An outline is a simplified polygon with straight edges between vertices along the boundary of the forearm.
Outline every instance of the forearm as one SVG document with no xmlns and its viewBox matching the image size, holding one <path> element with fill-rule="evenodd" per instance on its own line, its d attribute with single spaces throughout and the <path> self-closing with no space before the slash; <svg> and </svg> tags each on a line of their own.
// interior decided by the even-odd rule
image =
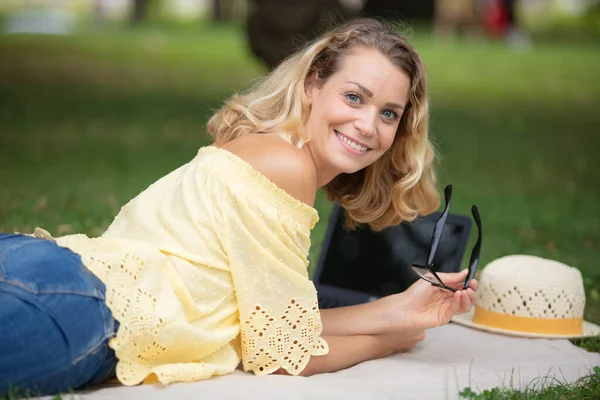
<svg viewBox="0 0 600 400">
<path fill-rule="evenodd" d="M 358 305 L 320 310 L 321 318 L 323 326 L 323 335 L 337 336 L 358 335 L 371 335 L 387 333 L 393 330 L 401 330 L 405 328 L 411 328 L 410 322 L 405 311 L 406 307 L 401 299 L 400 295 L 394 295 L 375 301 Z"/>
<path fill-rule="evenodd" d="M 358 335 L 356 336 L 323 336 L 329 347 L 328 354 L 321 356 L 312 356 L 304 370 L 299 374 L 302 376 L 310 376 L 315 374 L 333 372 L 351 367 L 362 362 L 374 359 L 381 358 L 393 353 L 384 342 L 381 337 L 373 335 Z M 280 370 L 279 373 L 286 374 L 285 370 Z"/>
<path fill-rule="evenodd" d="M 377 334 L 381 331 L 383 318 L 381 307 L 378 307 L 377 301 L 364 304 L 320 310 L 322 325 L 323 323 L 323 335 L 328 336 L 368 335 Z"/>
</svg>

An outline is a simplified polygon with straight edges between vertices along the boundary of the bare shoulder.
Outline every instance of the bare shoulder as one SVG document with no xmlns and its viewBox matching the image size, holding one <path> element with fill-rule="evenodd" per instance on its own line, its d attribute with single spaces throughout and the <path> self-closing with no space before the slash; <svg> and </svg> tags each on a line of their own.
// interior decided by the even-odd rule
<svg viewBox="0 0 600 400">
<path fill-rule="evenodd" d="M 286 142 L 281 138 L 270 135 L 253 134 L 240 137 L 226 144 L 222 148 L 241 158 L 287 193 L 299 200 L 311 206 L 314 204 L 317 187 L 317 180 L 316 169 L 311 157 L 308 153 Z"/>
</svg>

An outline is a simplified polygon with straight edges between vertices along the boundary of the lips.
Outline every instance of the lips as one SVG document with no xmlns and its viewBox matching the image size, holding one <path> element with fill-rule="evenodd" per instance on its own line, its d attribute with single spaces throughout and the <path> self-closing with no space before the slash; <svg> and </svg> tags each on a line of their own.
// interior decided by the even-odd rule
<svg viewBox="0 0 600 400">
<path fill-rule="evenodd" d="M 361 153 L 365 153 L 371 149 L 363 144 L 357 142 L 335 130 L 336 131 L 334 131 L 337 137 L 345 144 L 352 149 Z"/>
</svg>

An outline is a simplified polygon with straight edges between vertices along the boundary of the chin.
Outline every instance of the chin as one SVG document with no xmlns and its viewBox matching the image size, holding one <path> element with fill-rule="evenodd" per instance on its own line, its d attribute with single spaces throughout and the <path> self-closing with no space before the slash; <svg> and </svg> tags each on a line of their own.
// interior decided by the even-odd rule
<svg viewBox="0 0 600 400">
<path fill-rule="evenodd" d="M 345 163 L 345 164 L 339 166 L 338 170 L 340 171 L 340 174 L 353 174 L 365 168 L 371 164 L 363 165 L 349 165 L 349 163 Z"/>
<path fill-rule="evenodd" d="M 329 164 L 340 174 L 353 174 L 371 165 L 379 159 L 381 154 L 376 150 L 370 150 L 371 154 L 367 154 L 360 156 L 349 155 L 343 151 L 339 153 L 335 152 L 329 152 Z"/>
</svg>

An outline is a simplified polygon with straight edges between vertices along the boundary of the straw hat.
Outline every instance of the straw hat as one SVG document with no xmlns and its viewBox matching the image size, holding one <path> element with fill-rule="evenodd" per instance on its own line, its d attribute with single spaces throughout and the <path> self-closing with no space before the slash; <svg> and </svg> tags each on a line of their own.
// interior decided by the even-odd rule
<svg viewBox="0 0 600 400">
<path fill-rule="evenodd" d="M 585 295 L 582 277 L 579 270 L 556 261 L 528 255 L 511 255 L 494 260 L 482 270 L 478 288 L 476 304 L 470 312 L 453 317 L 452 322 L 491 332 L 524 337 L 555 338 L 573 338 L 600 335 L 600 326 L 583 320 L 583 314 L 585 303 Z"/>
</svg>

